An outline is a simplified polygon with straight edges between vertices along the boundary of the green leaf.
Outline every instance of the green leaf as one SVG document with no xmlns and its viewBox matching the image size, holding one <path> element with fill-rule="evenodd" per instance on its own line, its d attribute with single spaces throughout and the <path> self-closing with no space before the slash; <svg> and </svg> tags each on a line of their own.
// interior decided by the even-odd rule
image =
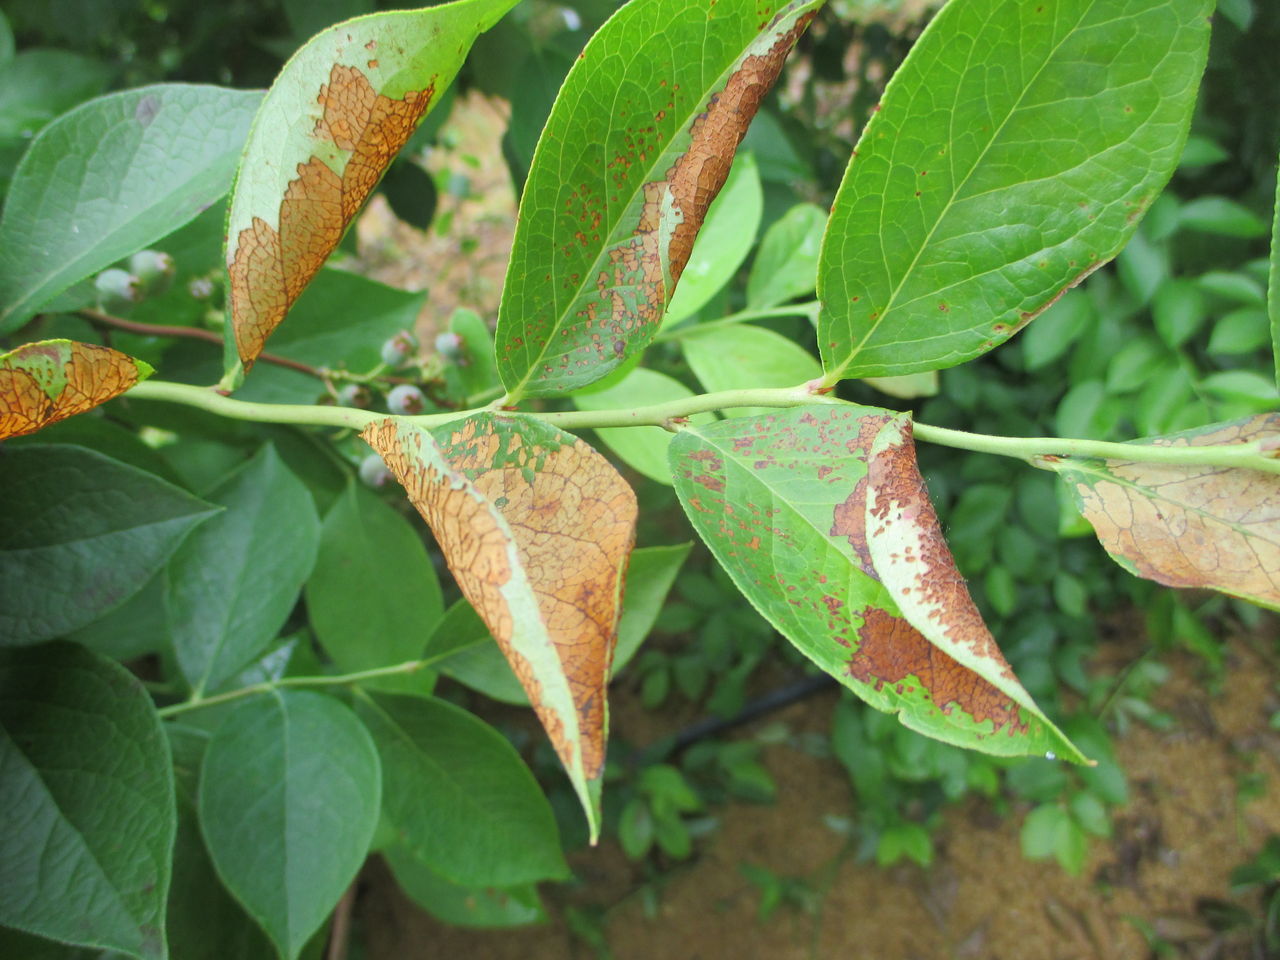
<svg viewBox="0 0 1280 960">
<path fill-rule="evenodd" d="M 547 915 L 541 904 L 535 884 L 503 889 L 462 887 L 451 883 L 431 870 L 401 845 L 394 845 L 385 852 L 384 856 L 400 888 L 420 906 L 438 919 L 450 924 L 468 927 L 489 928 L 511 927 L 546 922 Z"/>
<path fill-rule="evenodd" d="M 1227 301 L 1251 305 L 1266 305 L 1266 294 L 1261 284 L 1244 272 L 1210 271 L 1197 278 L 1195 282 L 1205 292 Z"/>
<path fill-rule="evenodd" d="M 293 960 L 341 897 L 363 862 L 378 819 L 381 774 L 377 752 L 370 736 L 349 708 L 332 698 L 312 691 L 277 691 L 239 703 L 217 729 L 207 746 L 201 770 L 198 807 L 201 827 L 210 856 L 225 885 L 273 941 L 284 960 Z"/>
<path fill-rule="evenodd" d="M 607 731 L 607 680 L 618 620 L 623 571 L 634 540 L 637 509 L 634 493 L 611 465 L 588 445 L 541 420 L 477 414 L 428 432 L 401 418 L 371 423 L 360 435 L 380 454 L 429 525 L 464 596 L 476 608 L 517 672 L 583 804 L 593 840 L 598 833 Z"/>
<path fill-rule="evenodd" d="M 1279 172 L 1275 198 L 1269 263 L 1267 301 L 1267 308 L 1270 321 L 1274 362 L 1277 386 L 1280 387 L 1280 174 Z"/>
<path fill-rule="evenodd" d="M 255 91 L 236 91 L 210 86 L 162 84 L 109 95 L 83 104 L 44 127 L 16 170 L 0 224 L 0 334 L 18 328 L 43 305 L 75 283 L 167 235 L 217 200 L 229 187 L 237 155 L 261 95 Z"/>
<path fill-rule="evenodd" d="M 161 568 L 159 572 L 130 598 L 101 617 L 84 626 L 64 634 L 65 639 L 78 643 L 100 654 L 122 662 L 126 662 L 149 653 L 159 653 L 169 648 L 172 638 L 166 603 L 168 588 L 167 569 Z"/>
<path fill-rule="evenodd" d="M 680 382 L 663 373 L 636 366 L 617 383 L 603 389 L 575 395 L 574 402 L 579 409 L 589 411 L 622 410 L 691 398 L 694 394 Z M 667 453 L 672 433 L 658 426 L 597 428 L 596 432 L 602 442 L 625 463 L 649 478 L 667 485 L 672 483 Z M 714 419 L 714 414 L 704 413 L 690 419 L 695 423 L 705 423 Z"/>
<path fill-rule="evenodd" d="M 274 335 L 271 352 L 314 367 L 365 373 L 380 362 L 380 345 L 394 334 L 413 327 L 428 294 L 405 292 L 346 271 L 322 269 L 299 299 L 290 314 L 290 322 Z M 322 389 L 315 376 L 273 364 L 263 366 L 237 393 L 238 399 L 274 403 L 313 403 Z M 210 363 L 211 379 L 217 379 Z"/>
<path fill-rule="evenodd" d="M 1207 305 L 1200 287 L 1192 280 L 1177 278 L 1163 284 L 1154 296 L 1151 308 L 1156 329 L 1163 341 L 1172 349 L 1176 349 L 1184 344 L 1199 331 L 1208 315 Z"/>
<path fill-rule="evenodd" d="M 1151 242 L 1143 231 L 1138 231 L 1131 236 L 1129 241 L 1117 257 L 1116 266 L 1117 273 L 1126 290 L 1138 304 L 1144 306 L 1149 303 L 1155 292 L 1169 278 L 1170 268 L 1169 258 L 1164 248 Z"/>
<path fill-rule="evenodd" d="M 1206 350 L 1210 355 L 1233 355 L 1248 354 L 1271 343 L 1272 337 L 1269 320 L 1265 309 L 1245 307 L 1226 313 L 1214 323 Z"/>
<path fill-rule="evenodd" d="M 1076 503 L 1113 559 L 1131 573 L 1169 586 L 1214 589 L 1280 610 L 1280 475 L 1258 471 L 1205 465 L 1143 463 L 1130 461 L 1053 458 L 1045 461 L 1070 484 Z M 1280 414 L 1271 413 L 1135 442 L 1177 447 L 1245 443 L 1280 437 Z"/>
<path fill-rule="evenodd" d="M 459 0 L 425 9 L 374 14 L 338 24 L 315 36 L 288 61 L 257 112 L 240 163 L 228 217 L 226 260 L 230 276 L 230 320 L 226 328 L 227 373 L 223 387 L 236 387 L 298 296 L 339 243 L 346 228 L 397 153 L 454 78 L 474 40 L 513 6 L 516 0 Z"/>
<path fill-rule="evenodd" d="M 750 271 L 747 287 L 747 305 L 749 309 L 761 309 L 775 306 L 812 293 L 815 289 L 821 240 L 827 224 L 827 212 L 815 204 L 801 203 L 791 208 L 766 231 Z"/>
<path fill-rule="evenodd" d="M 568 874 L 551 808 L 524 762 L 503 735 L 461 708 L 437 699 L 389 695 L 358 698 L 357 709 L 372 734 L 382 762 L 384 813 L 405 850 L 435 873 L 453 883 L 470 887 L 510 887 L 545 879 L 566 879 Z"/>
<path fill-rule="evenodd" d="M 685 357 L 701 384 L 708 391 L 797 386 L 819 378 L 822 371 L 818 360 L 797 343 L 768 329 L 744 324 L 736 324 L 693 331 L 681 340 Z M 726 417 L 744 417 L 766 412 L 764 408 L 730 408 L 724 412 Z"/>
<path fill-rule="evenodd" d="M 750 152 L 742 152 L 734 161 L 724 185 L 709 208 L 675 292 L 670 299 L 662 325 L 673 325 L 697 313 L 734 275 L 754 246 L 763 211 L 763 193 L 755 157 Z"/>
<path fill-rule="evenodd" d="M 445 371 L 446 382 L 450 389 L 450 394 L 470 398 L 500 387 L 494 354 L 493 338 L 484 320 L 474 311 L 460 307 L 455 310 L 449 321 L 449 331 L 462 339 L 463 356 L 447 365 Z"/>
<path fill-rule="evenodd" d="M 208 494 L 210 500 L 227 508 L 184 543 L 171 562 L 169 602 L 176 656 L 183 675 L 196 693 L 211 693 L 224 685 L 277 635 L 291 611 L 315 561 L 319 537 L 319 521 L 307 488 L 283 463 L 270 445 L 264 446 L 257 455 Z"/>
<path fill-rule="evenodd" d="M 120 951 L 139 958 L 165 958 L 165 911 L 175 830 L 174 789 L 167 742 L 143 685 L 122 667 L 72 644 L 56 643 L 29 649 L 0 651 L 0 814 L 7 827 L 0 837 L 0 923 L 70 943 Z"/>
<path fill-rule="evenodd" d="M 445 613 L 428 647 L 427 655 L 445 657 L 434 665 L 441 673 L 499 702 L 528 706 L 530 700 L 479 617 L 465 599 L 460 599 Z M 629 663 L 656 622 L 674 580 L 693 544 L 637 548 L 632 551 L 627 571 L 617 642 L 613 653 L 612 672 L 614 676 Z"/>
<path fill-rule="evenodd" d="M 215 513 L 216 508 L 153 476 L 82 447 L 34 444 L 0 449 L 0 591 L 0 646 L 23 644 L 54 638 L 93 622 L 138 592 L 161 568 L 192 529 Z"/>
<path fill-rule="evenodd" d="M 1181 152 L 1207 50 L 1211 0 L 1120 0 L 1104 4 L 1076 0 L 1040 5 L 1016 0 L 974 0 L 948 4 L 926 29 L 894 77 L 860 140 L 835 201 L 821 256 L 818 289 L 822 305 L 818 338 L 829 382 L 852 376 L 897 374 L 949 366 L 980 355 L 1003 341 L 1048 307 L 1060 293 L 1117 254 L 1171 174 Z"/>
<path fill-rule="evenodd" d="M 904 418 L 874 408 L 820 405 L 747 420 L 735 419 L 680 432 L 671 449 L 675 486 L 691 522 L 747 599 L 806 656 L 877 709 L 896 714 L 905 726 L 946 742 L 1004 755 L 1057 753 L 1076 760 L 1080 755 L 1039 712 L 1004 663 L 961 586 L 952 591 L 956 606 L 943 612 L 943 623 L 973 646 L 964 650 L 918 610 L 918 599 L 908 615 L 904 576 L 891 556 L 873 563 L 868 548 L 873 525 L 869 492 L 882 482 L 881 500 L 893 499 L 896 485 L 870 477 L 868 459 L 874 442 L 899 439 Z M 904 464 L 891 443 L 872 465 L 875 470 L 899 470 L 899 484 L 921 483 L 913 465 Z M 953 569 L 931 571 L 950 587 L 958 578 Z M 921 495 L 911 508 L 932 517 L 932 509 Z M 895 524 L 900 506 L 885 514 Z M 930 558 L 946 553 L 930 545 Z M 880 552 L 892 554 L 891 539 Z"/>
<path fill-rule="evenodd" d="M 361 485 L 352 482 L 324 519 L 316 564 L 304 592 L 314 634 L 340 672 L 347 673 L 400 663 L 421 657 L 431 633 L 445 611 L 440 586 L 423 541 L 406 520 Z M 386 690 L 401 687 L 406 677 L 386 677 L 374 684 Z"/>
<path fill-rule="evenodd" d="M 1251 210 L 1226 197 L 1204 196 L 1186 202 L 1180 210 L 1179 221 L 1183 228 L 1219 236 L 1249 238 L 1265 236 L 1268 231 L 1266 222 Z"/>
<path fill-rule="evenodd" d="M 9 55 L 0 57 L 0 192 L 5 188 L 22 154 L 42 127 L 62 113 L 102 92 L 110 78 L 110 71 L 100 62 L 66 50 L 46 49 L 31 49 L 14 56 L 12 35 L 6 21 L 0 28 L 0 49 L 7 49 Z"/>
<path fill-rule="evenodd" d="M 1072 827 L 1071 819 L 1067 811 L 1057 804 L 1052 802 L 1042 804 L 1032 809 L 1024 820 L 1020 836 L 1023 855 L 1030 859 L 1046 859 L 1055 855 L 1062 842 L 1062 838 Z"/>
<path fill-rule="evenodd" d="M 568 392 L 601 378 L 652 340 L 687 262 L 708 208 L 728 176 L 734 150 L 819 0 L 723 0 L 713 6 L 674 0 L 638 0 L 624 6 L 593 36 L 567 76 L 538 145 L 521 202 L 513 251 L 504 287 L 496 339 L 498 366 L 510 400 Z"/>
</svg>

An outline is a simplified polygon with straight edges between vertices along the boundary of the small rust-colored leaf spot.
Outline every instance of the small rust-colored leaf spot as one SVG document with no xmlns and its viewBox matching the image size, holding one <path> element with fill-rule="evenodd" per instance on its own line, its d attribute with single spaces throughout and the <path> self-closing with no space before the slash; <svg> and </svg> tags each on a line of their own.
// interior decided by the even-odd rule
<svg viewBox="0 0 1280 960">
<path fill-rule="evenodd" d="M 939 302 L 938 307 L 939 311 L 944 312 L 948 312 L 950 307 L 944 302 Z"/>
<path fill-rule="evenodd" d="M 620 609 L 623 576 L 633 543 L 637 509 L 634 494 L 606 459 L 580 440 L 543 423 L 480 415 L 429 433 L 390 418 L 370 425 L 360 435 L 380 454 L 429 525 L 462 592 L 484 620 L 518 676 L 566 768 L 593 781 L 603 772 L 607 720 L 606 691 Z M 554 655 L 560 670 L 548 670 L 547 654 Z"/>
<path fill-rule="evenodd" d="M 1062 459 L 1052 464 L 1071 482 L 1085 516 L 1110 554 L 1139 576 L 1173 587 L 1214 589 L 1273 607 L 1280 607 L 1280 475 L 1235 468 L 1145 463 L 1115 460 L 1082 462 Z M 1244 443 L 1280 435 L 1280 414 L 1272 413 L 1152 440 L 1158 446 L 1198 446 Z"/>
<path fill-rule="evenodd" d="M 151 367 L 110 348 L 64 340 L 52 340 L 26 344 L 0 357 L 0 439 L 33 433 L 49 424 L 88 410 L 128 390 L 151 373 Z"/>
<path fill-rule="evenodd" d="M 232 316 L 237 350 L 243 369 L 248 370 L 283 317 L 341 239 L 342 234 L 396 153 L 402 148 L 432 101 L 434 86 L 394 99 L 378 94 L 360 69 L 339 64 L 332 67 L 328 84 L 322 85 L 317 101 L 323 110 L 313 132 L 317 140 L 329 141 L 348 154 L 340 174 L 317 155 L 296 166 L 297 177 L 286 186 L 274 228 L 263 216 L 253 216 L 250 226 L 239 232 L 229 264 Z"/>
</svg>

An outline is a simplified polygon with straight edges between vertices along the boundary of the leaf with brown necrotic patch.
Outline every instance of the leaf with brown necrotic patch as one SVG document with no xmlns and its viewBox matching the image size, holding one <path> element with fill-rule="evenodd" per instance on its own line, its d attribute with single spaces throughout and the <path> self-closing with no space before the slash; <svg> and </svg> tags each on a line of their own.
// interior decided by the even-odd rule
<svg viewBox="0 0 1280 960">
<path fill-rule="evenodd" d="M 877 529 L 867 511 L 873 488 L 910 489 L 917 514 L 933 516 L 915 468 L 872 455 L 886 437 L 901 437 L 910 421 L 890 411 L 842 404 L 809 406 L 749 419 L 734 419 L 681 431 L 673 441 L 670 454 L 675 487 L 695 528 L 751 603 L 817 665 L 878 709 L 897 713 L 905 726 L 947 742 L 1005 756 L 1054 753 L 1073 760 L 1084 759 L 1038 709 L 1012 675 L 988 634 L 993 660 L 980 669 L 961 661 L 940 636 L 936 624 L 915 617 L 873 558 Z M 972 606 L 962 584 L 949 615 L 969 629 Z"/>
<path fill-rule="evenodd" d="M 511 398 L 557 395 L 599 380 L 654 338 L 710 205 L 724 184 L 739 144 L 790 51 L 820 5 L 821 0 L 634 0 L 623 7 L 595 34 L 566 78 L 535 152 L 524 192 L 500 311 L 496 342 L 499 371 Z"/>
<path fill-rule="evenodd" d="M 242 159 L 228 218 L 226 259 L 231 288 L 226 388 L 236 387 L 288 310 L 325 261 L 385 170 L 455 75 L 477 35 L 494 24 L 517 0 L 461 0 L 427 9 L 373 15 L 338 24 L 316 36 L 290 60 L 262 103 Z"/>
<path fill-rule="evenodd" d="M 0 439 L 36 432 L 46 425 L 93 408 L 125 392 L 154 372 L 148 364 L 106 347 L 63 340 L 49 340 L 24 345 L 0 357 Z"/>
<path fill-rule="evenodd" d="M 1280 608 L 1280 475 L 1231 467 L 1141 463 L 1128 460 L 1045 460 L 1069 483 L 1081 510 L 1112 557 L 1133 574 L 1170 586 L 1210 588 L 1273 608 Z M 1280 414 L 1270 413 L 1141 442 L 1170 447 L 1238 444 L 1270 438 L 1280 440 Z"/>
<path fill-rule="evenodd" d="M 634 538 L 637 509 L 634 494 L 614 468 L 587 444 L 538 420 L 481 414 L 429 432 L 402 420 L 388 419 L 370 425 L 361 435 L 382 456 L 432 530 L 465 597 L 480 614 L 518 676 L 570 776 L 588 814 L 593 840 L 599 829 L 600 779 L 603 773 L 607 727 L 606 689 L 617 628 L 624 574 Z"/>
</svg>

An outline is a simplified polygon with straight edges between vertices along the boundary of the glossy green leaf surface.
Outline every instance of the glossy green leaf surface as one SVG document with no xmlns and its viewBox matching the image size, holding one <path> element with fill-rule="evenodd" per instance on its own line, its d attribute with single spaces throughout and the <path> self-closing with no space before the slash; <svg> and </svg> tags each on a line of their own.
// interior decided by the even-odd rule
<svg viewBox="0 0 1280 960">
<path fill-rule="evenodd" d="M 476 887 L 502 887 L 568 876 L 551 808 L 527 766 L 503 735 L 465 710 L 438 699 L 380 694 L 359 699 L 356 707 L 378 746 L 383 776 L 383 809 L 402 846 L 434 872 L 458 885 Z"/>
<path fill-rule="evenodd" d="M 228 217 L 226 259 L 230 280 L 230 321 L 226 328 L 228 388 L 236 386 L 294 302 L 338 244 L 346 228 L 397 153 L 454 78 L 475 38 L 499 19 L 517 0 L 459 0 L 423 9 L 372 14 L 334 25 L 313 38 L 291 58 L 272 86 L 254 120 L 239 167 Z"/>
<path fill-rule="evenodd" d="M 504 889 L 464 887 L 449 882 L 412 855 L 403 845 L 396 844 L 383 854 L 400 888 L 422 908 L 447 924 L 483 928 L 496 928 L 522 926 L 546 921 L 547 915 L 541 904 L 535 884 Z"/>
<path fill-rule="evenodd" d="M 161 568 L 191 531 L 216 513 L 217 508 L 148 473 L 79 446 L 32 444 L 0 449 L 0 598 L 0 646 L 26 644 L 57 637 L 93 622 L 138 592 Z"/>
<path fill-rule="evenodd" d="M 723 187 L 709 208 L 677 287 L 668 305 L 663 325 L 675 324 L 695 314 L 733 277 L 754 246 L 763 211 L 763 193 L 757 164 L 751 152 L 742 152 L 735 159 Z"/>
<path fill-rule="evenodd" d="M 169 605 L 176 657 L 183 675 L 194 691 L 211 692 L 220 688 L 274 639 L 291 611 L 314 564 L 319 540 L 319 522 L 309 491 L 269 445 L 209 493 L 209 500 L 226 508 L 184 543 L 171 562 Z"/>
<path fill-rule="evenodd" d="M 175 830 L 174 789 L 167 742 L 143 684 L 121 666 L 71 643 L 55 643 L 27 649 L 0 651 L 0 815 L 7 827 L 0 841 L 0 923 L 69 943 L 115 950 L 140 958 L 166 958 L 165 911 Z"/>
<path fill-rule="evenodd" d="M 621 410 L 690 398 L 694 393 L 677 380 L 661 372 L 637 366 L 615 384 L 602 389 L 575 395 L 574 402 L 579 409 L 588 411 Z M 640 473 L 658 482 L 670 485 L 672 481 L 667 458 L 667 450 L 672 434 L 658 426 L 599 428 L 595 431 L 602 442 L 622 461 Z M 696 423 L 714 420 L 714 414 L 697 414 L 691 419 Z"/>
<path fill-rule="evenodd" d="M 818 339 L 828 379 L 905 373 L 950 366 L 982 354 L 1020 330 L 1067 288 L 1116 255 L 1171 174 L 1182 148 L 1207 47 L 1212 0 L 1068 0 L 1041 4 L 1012 0 L 974 0 L 947 5 L 929 25 L 887 87 L 882 103 L 863 132 L 836 198 L 820 258 L 818 289 L 822 306 Z"/>
<path fill-rule="evenodd" d="M 310 691 L 278 691 L 238 703 L 215 732 L 206 749 L 201 770 L 198 809 L 204 839 L 218 873 L 229 890 L 270 937 L 285 960 L 294 959 L 340 898 L 363 862 L 378 819 L 381 777 L 378 755 L 370 735 L 349 708 L 331 697 Z"/>
<path fill-rule="evenodd" d="M 0 333 L 16 329 L 42 306 L 76 282 L 147 246 L 190 220 L 227 191 L 260 93 L 208 86 L 161 84 L 104 96 L 73 109 L 43 129 L 16 169 L 0 222 Z"/>
<path fill-rule="evenodd" d="M 1078 760 L 1079 754 L 1027 698 L 982 625 L 963 588 L 957 590 L 945 569 L 938 572 L 953 594 L 942 624 L 931 624 L 900 607 L 901 587 L 882 580 L 868 543 L 876 533 L 868 511 L 874 479 L 868 468 L 874 442 L 906 425 L 905 417 L 875 408 L 821 405 L 682 431 L 671 447 L 676 490 L 691 522 L 747 599 L 806 656 L 877 709 L 898 714 L 903 725 L 940 740 L 997 754 L 1014 755 L 1055 753 Z M 960 663 L 940 646 L 938 632 L 952 627 L 952 619 L 985 658 L 980 670 Z M 915 498 L 915 510 L 933 515 L 927 500 Z"/>
<path fill-rule="evenodd" d="M 561 394 L 598 380 L 654 338 L 709 208 L 727 177 L 738 143 L 818 1 L 722 0 L 714 5 L 673 0 L 637 0 L 624 6 L 592 38 L 567 76 L 537 148 L 521 202 L 513 251 L 504 288 L 496 340 L 499 371 L 511 398 Z"/>
<path fill-rule="evenodd" d="M 418 659 L 444 609 L 440 586 L 423 541 L 405 519 L 360 485 L 352 483 L 324 518 L 316 564 L 304 592 L 314 634 L 340 673 L 353 672 Z M 378 682 L 395 684 L 406 678 L 388 677 Z"/>
<path fill-rule="evenodd" d="M 819 378 L 822 372 L 818 360 L 796 342 L 770 330 L 745 323 L 694 331 L 681 339 L 685 357 L 701 384 L 708 392 L 769 387 L 794 387 Z M 724 411 L 726 417 L 754 416 L 766 412 L 763 408 L 732 408 Z"/>
<path fill-rule="evenodd" d="M 827 221 L 827 212 L 815 204 L 803 203 L 791 208 L 765 232 L 748 278 L 747 304 L 750 309 L 761 309 L 775 306 L 812 293 L 816 286 L 819 252 Z"/>
<path fill-rule="evenodd" d="M 481 413 L 427 432 L 405 420 L 388 419 L 371 424 L 360 434 L 381 456 L 430 527 L 463 594 L 481 616 L 523 684 L 584 806 L 594 839 L 599 828 L 600 794 L 607 735 L 607 680 L 617 629 L 623 574 L 634 540 L 637 509 L 634 493 L 608 461 L 586 444 L 540 420 Z"/>
</svg>

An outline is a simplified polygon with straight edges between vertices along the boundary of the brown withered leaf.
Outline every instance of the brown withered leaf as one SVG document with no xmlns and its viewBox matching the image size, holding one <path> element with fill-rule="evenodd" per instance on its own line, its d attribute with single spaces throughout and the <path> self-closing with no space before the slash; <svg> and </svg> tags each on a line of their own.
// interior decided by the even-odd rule
<svg viewBox="0 0 1280 960">
<path fill-rule="evenodd" d="M 228 249 L 231 290 L 231 316 L 237 352 L 244 371 L 248 371 L 268 338 L 341 239 L 346 228 L 397 153 L 404 146 L 432 101 L 433 87 L 408 92 L 400 99 L 378 95 L 361 69 L 335 64 L 316 98 L 323 111 L 312 132 L 317 145 L 330 144 L 344 154 L 337 162 L 316 154 L 297 166 L 297 177 L 288 183 L 278 209 L 275 228 L 261 216 L 254 216 Z"/>
<path fill-rule="evenodd" d="M 1280 608 L 1280 475 L 1241 468 L 1144 463 L 1118 460 L 1045 459 L 1070 485 L 1080 509 L 1111 556 L 1131 573 L 1169 586 L 1210 588 L 1273 608 Z M 1244 443 L 1268 437 L 1280 437 L 1280 414 L 1269 413 L 1145 441 L 1160 446 L 1200 446 Z"/>
<path fill-rule="evenodd" d="M 612 466 L 585 443 L 538 420 L 481 414 L 429 432 L 402 420 L 387 419 L 370 425 L 361 435 L 380 454 L 429 525 L 462 592 L 483 619 L 517 675 L 579 793 L 595 833 L 598 828 L 600 779 L 603 772 L 607 729 L 606 690 L 620 611 L 623 577 L 634 540 L 637 509 L 634 494 Z"/>
<path fill-rule="evenodd" d="M 86 411 L 128 390 L 153 372 L 149 365 L 110 348 L 64 340 L 48 340 L 24 345 L 0 357 L 0 438 L 34 433 L 46 425 Z"/>
</svg>

